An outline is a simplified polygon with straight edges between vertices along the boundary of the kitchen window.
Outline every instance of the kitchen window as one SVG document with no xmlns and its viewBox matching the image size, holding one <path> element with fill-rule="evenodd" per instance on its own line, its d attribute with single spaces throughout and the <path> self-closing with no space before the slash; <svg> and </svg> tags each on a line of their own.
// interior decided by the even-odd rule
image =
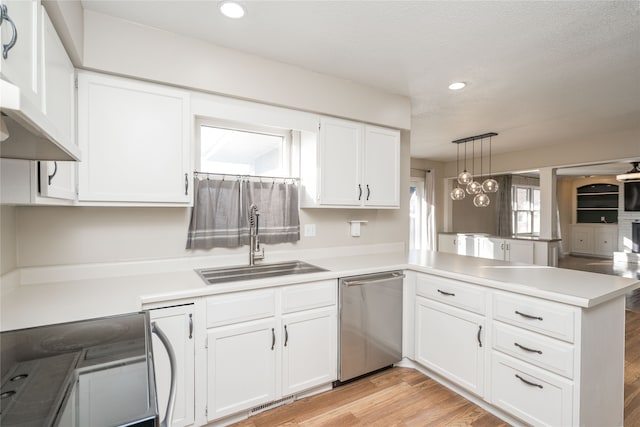
<svg viewBox="0 0 640 427">
<path fill-rule="evenodd" d="M 514 185 L 512 188 L 512 214 L 513 234 L 523 236 L 539 235 L 540 229 L 540 191 L 539 187 L 527 186 L 518 186 Z"/>
<path fill-rule="evenodd" d="M 197 170 L 201 172 L 239 175 L 291 177 L 291 161 L 292 131 L 237 123 L 209 120 L 200 120 L 197 124 L 199 151 Z"/>
</svg>

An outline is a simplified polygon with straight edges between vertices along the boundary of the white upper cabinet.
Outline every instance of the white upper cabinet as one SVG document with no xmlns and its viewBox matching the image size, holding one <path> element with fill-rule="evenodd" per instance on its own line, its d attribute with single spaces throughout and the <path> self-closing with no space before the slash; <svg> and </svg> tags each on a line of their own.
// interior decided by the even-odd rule
<svg viewBox="0 0 640 427">
<path fill-rule="evenodd" d="M 32 160 L 80 160 L 80 151 L 75 142 L 74 68 L 54 27 L 39 0 L 1 0 L 9 19 L 4 19 L 0 28 L 3 52 L 0 56 L 0 69 L 2 93 L 0 100 L 0 108 L 9 117 L 4 117 L 10 136 L 2 145 L 2 157 Z"/>
<path fill-rule="evenodd" d="M 301 207 L 393 208 L 399 207 L 400 181 L 400 131 L 339 119 L 323 117 L 320 121 L 319 133 L 316 138 L 311 136 L 303 137 L 301 141 L 301 176 L 304 188 L 301 200 Z"/>
<path fill-rule="evenodd" d="M 6 7 L 7 13 L 14 24 L 12 25 L 7 21 L 0 26 L 1 31 L 2 51 L 0 62 L 0 71 L 3 77 L 21 89 L 21 94 L 31 103 L 37 106 L 40 102 L 40 91 L 38 65 L 38 57 L 40 50 L 39 40 L 40 4 L 39 0 L 1 0 L 2 7 Z M 15 44 L 7 50 L 12 40 L 15 27 Z"/>
<path fill-rule="evenodd" d="M 78 140 L 83 153 L 83 160 L 79 166 L 79 201 L 97 204 L 178 205 L 189 205 L 192 200 L 191 157 L 191 131 L 189 95 L 186 91 L 144 82 L 93 73 L 78 73 Z"/>
</svg>

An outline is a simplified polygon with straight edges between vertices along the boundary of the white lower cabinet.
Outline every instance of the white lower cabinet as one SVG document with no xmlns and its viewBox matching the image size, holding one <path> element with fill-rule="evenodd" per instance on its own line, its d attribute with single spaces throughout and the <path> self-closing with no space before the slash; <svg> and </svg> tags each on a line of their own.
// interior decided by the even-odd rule
<svg viewBox="0 0 640 427">
<path fill-rule="evenodd" d="M 208 367 L 207 390 L 207 417 L 209 421 L 221 418 L 275 399 L 277 394 L 276 385 L 277 355 L 275 330 L 276 322 L 274 318 L 211 329 L 207 333 L 207 363 Z"/>
<path fill-rule="evenodd" d="M 625 306 L 624 295 L 596 306 L 586 308 L 519 294 L 424 273 L 415 273 L 415 308 L 414 361 L 474 402 L 488 408 L 514 425 L 554 426 L 620 426 L 623 422 L 624 383 L 624 342 Z"/>
<path fill-rule="evenodd" d="M 495 352 L 492 357 L 492 375 L 491 388 L 492 400 L 495 405 L 524 421 L 533 425 L 552 426 L 573 426 L 572 410 L 573 404 L 573 382 L 527 364 Z"/>
<path fill-rule="evenodd" d="M 453 382 L 478 395 L 483 396 L 485 348 L 483 342 L 484 317 L 418 296 L 416 304 L 416 361 L 442 375 Z"/>
<path fill-rule="evenodd" d="M 330 384 L 337 379 L 337 280 L 328 280 L 319 282 L 219 295 L 206 298 L 207 316 L 207 422 L 218 422 L 226 417 L 247 415 L 257 407 L 285 398 L 295 399 L 295 394 Z"/>
<path fill-rule="evenodd" d="M 194 383 L 195 375 L 194 365 L 195 355 L 195 337 L 194 324 L 195 308 L 194 304 L 182 305 L 149 310 L 151 321 L 156 323 L 168 338 L 172 345 L 175 355 L 177 364 L 176 379 L 176 397 L 171 427 L 179 427 L 193 425 L 195 409 Z M 171 376 L 171 370 L 168 355 L 158 337 L 153 335 L 154 363 L 156 379 L 158 406 L 162 420 L 164 419 L 169 395 Z"/>
</svg>

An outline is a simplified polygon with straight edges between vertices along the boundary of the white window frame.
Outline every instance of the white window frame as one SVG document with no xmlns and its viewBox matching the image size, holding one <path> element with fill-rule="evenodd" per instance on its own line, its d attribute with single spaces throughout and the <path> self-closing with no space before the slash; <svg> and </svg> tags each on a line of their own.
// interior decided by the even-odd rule
<svg viewBox="0 0 640 427">
<path fill-rule="evenodd" d="M 414 232 L 411 234 L 411 226 L 409 227 L 410 231 L 410 235 L 409 240 L 410 250 L 418 250 L 423 249 L 426 241 L 426 202 L 425 179 L 421 177 L 410 177 L 409 184 L 409 188 L 416 187 L 416 193 L 418 197 L 417 211 L 415 212 L 414 223 Z M 411 210 L 409 207 L 409 215 L 411 216 Z M 413 236 L 413 245 L 411 244 Z M 408 219 L 411 221 L 411 217 Z"/>
<path fill-rule="evenodd" d="M 201 127 L 206 126 L 225 129 L 283 137 L 282 162 L 282 174 L 277 175 L 284 177 L 299 177 L 299 169 L 293 160 L 299 143 L 299 133 L 290 129 L 285 129 L 251 124 L 207 117 L 197 117 L 195 122 L 194 141 L 194 164 L 197 171 L 201 171 L 202 164 L 201 159 Z"/>
<path fill-rule="evenodd" d="M 540 194 L 540 187 L 531 185 L 512 185 L 511 192 L 512 190 L 512 233 L 516 236 L 535 236 L 539 235 L 539 232 L 534 232 L 535 227 L 534 223 L 536 217 L 535 213 L 538 212 L 538 221 L 540 221 L 540 209 L 534 209 L 533 197 L 534 191 L 538 191 Z M 525 189 L 529 192 L 530 209 L 517 209 L 517 189 Z M 528 212 L 531 218 L 531 228 L 526 232 L 518 232 L 518 212 Z M 538 231 L 540 228 L 540 223 L 538 223 Z"/>
</svg>

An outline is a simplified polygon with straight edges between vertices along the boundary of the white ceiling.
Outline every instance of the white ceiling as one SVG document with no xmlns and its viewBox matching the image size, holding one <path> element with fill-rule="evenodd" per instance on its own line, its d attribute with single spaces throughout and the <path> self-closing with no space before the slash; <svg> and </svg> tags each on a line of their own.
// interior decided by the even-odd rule
<svg viewBox="0 0 640 427">
<path fill-rule="evenodd" d="M 451 140 L 492 131 L 500 134 L 493 139 L 493 153 L 505 152 L 579 141 L 616 131 L 633 130 L 640 136 L 640 1 L 304 1 L 243 1 L 247 14 L 241 21 L 225 18 L 218 13 L 216 1 L 154 1 L 82 0 L 85 8 L 215 43 L 219 45 L 359 82 L 409 97 L 413 106 L 411 155 L 440 161 L 455 160 L 455 147 Z M 459 93 L 448 91 L 448 84 L 459 79 L 469 85 Z"/>
</svg>

